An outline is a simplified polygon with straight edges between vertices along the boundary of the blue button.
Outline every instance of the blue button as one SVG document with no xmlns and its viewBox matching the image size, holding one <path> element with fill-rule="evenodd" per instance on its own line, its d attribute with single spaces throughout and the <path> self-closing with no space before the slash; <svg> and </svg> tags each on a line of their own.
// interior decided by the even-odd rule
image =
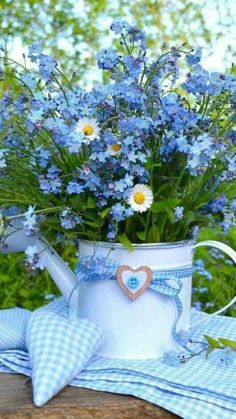
<svg viewBox="0 0 236 419">
<path fill-rule="evenodd" d="M 130 289 L 136 289 L 139 285 L 139 280 L 135 277 L 129 277 L 127 284 Z"/>
</svg>

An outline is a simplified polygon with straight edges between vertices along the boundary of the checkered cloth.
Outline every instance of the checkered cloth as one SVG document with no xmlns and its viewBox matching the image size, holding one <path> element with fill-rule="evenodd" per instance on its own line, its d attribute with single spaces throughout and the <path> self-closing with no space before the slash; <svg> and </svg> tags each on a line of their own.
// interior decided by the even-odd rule
<svg viewBox="0 0 236 419">
<path fill-rule="evenodd" d="M 116 393 L 133 395 L 161 406 L 187 419 L 219 419 L 229 419 L 236 418 L 236 365 L 218 366 L 218 358 L 213 354 L 206 360 L 204 355 L 196 357 L 177 368 L 169 366 L 163 363 L 162 359 L 142 360 L 117 360 L 94 356 L 88 359 L 96 349 L 93 350 L 83 361 L 82 370 L 71 379 L 71 385 Z M 67 365 L 60 370 L 62 375 L 67 373 L 68 364 L 64 362 L 64 356 L 68 361 L 68 341 L 65 345 L 66 351 L 64 355 L 63 339 L 61 339 L 64 322 L 69 326 L 68 315 L 68 308 L 63 299 L 59 299 L 46 307 L 35 311 L 31 316 L 27 333 L 27 340 L 31 338 L 32 332 L 32 342 L 29 346 L 29 354 L 20 348 L 13 350 L 5 350 L 0 352 L 0 372 L 16 372 L 28 375 L 34 380 L 35 362 L 38 366 L 38 370 L 45 378 L 41 381 L 42 391 L 46 391 L 48 396 L 51 383 L 47 377 L 51 375 L 57 359 L 57 363 Z M 236 319 L 220 316 L 210 318 L 207 322 L 195 326 L 192 338 L 196 340 L 202 339 L 202 335 L 206 334 L 217 337 L 227 337 L 236 340 Z M 44 346 L 44 341 L 48 342 L 48 334 L 54 333 L 53 343 L 54 347 L 54 364 L 51 360 L 48 364 L 46 353 L 44 356 L 42 366 L 37 359 L 42 345 L 46 348 L 51 348 L 51 343 Z M 86 346 L 85 341 L 90 341 L 94 333 L 99 333 L 93 324 L 87 340 L 82 338 L 88 329 L 82 327 L 80 337 L 84 347 Z M 192 321 L 196 321 L 205 315 L 194 310 L 192 314 Z M 44 326 L 40 327 L 40 319 L 45 318 Z M 71 346 L 76 338 L 74 331 L 71 340 Z M 38 335 L 38 344 L 36 344 L 34 334 Z M 57 330 L 59 333 L 60 339 L 57 338 Z M 82 322 L 78 319 L 77 326 Z"/>
<path fill-rule="evenodd" d="M 32 377 L 34 396 L 34 402 L 36 406 L 41 406 L 44 404 L 75 378 L 81 371 L 95 352 L 102 340 L 102 336 L 100 330 L 92 323 L 85 319 L 69 319 L 66 311 L 59 314 L 49 310 L 39 309 L 32 314 L 27 330 L 27 345 L 29 353 L 30 363 L 32 367 Z"/>
<path fill-rule="evenodd" d="M 26 338 L 25 340 L 26 332 L 26 328 L 30 315 L 30 311 L 19 308 L 14 308 L 10 309 L 1 310 L 0 319 L 0 350 L 11 349 L 18 347 L 22 349 L 26 349 Z"/>
</svg>

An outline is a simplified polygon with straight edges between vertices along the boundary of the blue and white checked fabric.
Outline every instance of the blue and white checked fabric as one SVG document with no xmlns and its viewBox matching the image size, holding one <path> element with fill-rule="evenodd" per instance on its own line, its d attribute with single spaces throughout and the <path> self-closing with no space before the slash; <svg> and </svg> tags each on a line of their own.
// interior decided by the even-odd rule
<svg viewBox="0 0 236 419">
<path fill-rule="evenodd" d="M 102 335 L 100 330 L 92 323 L 85 319 L 69 319 L 67 312 L 56 313 L 58 309 L 57 303 L 48 308 L 50 310 L 40 309 L 35 311 L 30 318 L 27 333 L 27 345 L 29 353 L 30 363 L 32 367 L 32 377 L 34 397 L 34 402 L 36 406 L 41 406 L 44 404 L 75 378 L 85 366 L 96 350 L 102 341 Z"/>
<path fill-rule="evenodd" d="M 88 281 L 88 282 L 100 279 L 105 279 L 114 280 L 116 279 L 114 275 L 116 271 L 121 265 L 111 258 L 107 257 L 98 258 L 100 257 L 83 256 L 80 260 L 76 268 L 76 273 L 79 277 L 84 276 L 83 280 Z M 183 267 L 183 268 L 164 270 L 165 269 L 154 271 L 152 277 L 152 281 L 156 282 L 162 279 L 170 278 L 172 277 L 181 279 L 191 276 L 193 272 L 193 267 Z"/>
<path fill-rule="evenodd" d="M 195 358 L 177 368 L 165 365 L 161 359 L 141 360 L 118 360 L 94 356 L 84 365 L 82 370 L 71 381 L 71 385 L 116 393 L 133 395 L 161 406 L 177 414 L 186 419 L 229 419 L 236 418 L 236 365 L 218 367 L 218 363 L 213 354 L 206 360 L 204 355 Z M 193 329 L 192 338 L 196 340 L 202 339 L 202 335 L 206 334 L 217 337 L 227 337 L 236 340 L 236 319 L 216 315 L 204 323 L 198 325 Z M 32 349 L 29 356 L 28 352 L 17 350 L 0 351 L 0 372 L 16 372 L 25 374 L 33 377 L 34 371 L 31 367 Z M 31 336 L 30 327 L 36 316 L 38 321 L 41 316 L 46 316 L 44 321 L 51 324 L 53 318 L 58 327 L 58 321 L 63 323 L 63 327 L 68 315 L 68 307 L 63 299 L 59 299 L 45 307 L 34 312 L 30 320 L 27 334 Z M 64 361 L 63 339 L 54 340 L 53 344 L 58 350 L 53 351 L 58 364 L 69 366 Z M 194 310 L 192 314 L 192 322 L 197 321 L 205 315 Z M 48 384 L 46 380 L 42 386 L 43 391 Z M 51 347 L 46 345 L 43 350 L 49 351 Z M 46 339 L 42 327 L 42 341 Z M 40 326 L 35 324 L 35 332 Z M 44 326 L 46 332 L 50 327 Z M 46 352 L 43 359 L 47 361 Z M 39 356 L 40 350 L 35 352 Z M 45 362 L 41 368 L 45 369 Z M 50 370 L 54 364 L 50 363 Z M 73 334 L 71 344 L 73 343 L 74 336 Z M 69 349 L 66 343 L 65 348 Z M 32 334 L 32 343 L 34 339 Z"/>
<path fill-rule="evenodd" d="M 15 307 L 17 308 L 1 310 L 0 323 L 0 346 L 1 350 L 10 349 L 26 349 L 25 335 L 27 323 L 31 314 L 30 311 L 21 308 Z"/>
</svg>

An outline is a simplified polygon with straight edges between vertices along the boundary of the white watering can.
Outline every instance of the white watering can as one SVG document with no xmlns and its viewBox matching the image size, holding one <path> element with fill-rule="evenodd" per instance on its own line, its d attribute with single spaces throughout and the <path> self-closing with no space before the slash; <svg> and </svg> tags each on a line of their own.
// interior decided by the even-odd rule
<svg viewBox="0 0 236 419">
<path fill-rule="evenodd" d="M 37 235 L 28 237 L 24 234 L 20 219 L 14 219 L 6 233 L 5 243 L 7 247 L 3 246 L 0 250 L 5 253 L 23 252 L 30 245 L 37 246 L 38 252 L 43 259 L 44 265 L 64 297 L 70 303 L 70 315 L 74 317 L 85 317 L 103 327 L 105 338 L 104 342 L 98 350 L 98 354 L 113 358 L 125 358 L 132 359 L 149 358 L 161 356 L 167 350 L 176 349 L 176 345 L 172 338 L 171 328 L 176 316 L 176 309 L 170 297 L 158 295 L 148 288 L 135 302 L 129 300 L 121 288 L 117 285 L 117 281 L 103 280 L 92 282 L 84 282 L 78 287 L 77 277 L 68 266 L 48 243 Z M 93 256 L 97 249 L 100 255 L 110 257 L 121 265 L 127 264 L 133 268 L 143 265 L 147 265 L 154 269 L 162 270 L 187 268 L 191 269 L 194 249 L 201 246 L 208 246 L 216 248 L 226 253 L 236 264 L 236 252 L 228 246 L 220 242 L 208 240 L 195 244 L 191 241 L 165 244 L 134 245 L 134 251 L 130 252 L 121 245 L 115 245 L 113 251 L 108 243 L 102 243 L 80 242 L 79 257 Z M 180 294 L 183 310 L 179 325 L 181 329 L 187 330 L 194 325 L 189 325 L 192 280 L 191 275 L 183 279 L 183 286 Z M 231 306 L 236 302 L 236 296 L 225 307 L 195 323 L 206 321 L 213 316 L 221 313 Z"/>
</svg>

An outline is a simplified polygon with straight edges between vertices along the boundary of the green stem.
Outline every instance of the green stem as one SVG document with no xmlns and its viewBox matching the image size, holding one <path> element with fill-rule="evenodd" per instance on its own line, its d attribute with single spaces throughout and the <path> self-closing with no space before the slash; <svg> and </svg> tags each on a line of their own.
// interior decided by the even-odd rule
<svg viewBox="0 0 236 419">
<path fill-rule="evenodd" d="M 1 59 L 5 61 L 9 61 L 13 64 L 15 64 L 19 66 L 25 70 L 25 71 L 29 72 L 29 69 L 28 71 L 27 67 L 24 66 L 20 63 L 10 58 L 5 56 L 3 57 L 0 56 L 0 60 Z"/>
<path fill-rule="evenodd" d="M 145 230 L 145 239 L 146 241 L 148 230 L 149 224 L 150 222 L 151 210 L 149 209 L 148 211 L 146 223 Z"/>
<path fill-rule="evenodd" d="M 206 113 L 207 109 L 210 99 L 210 95 L 209 94 L 206 100 L 205 107 L 203 109 L 201 122 L 203 122 L 204 117 Z"/>
<path fill-rule="evenodd" d="M 69 106 L 69 103 L 65 92 L 61 84 L 55 75 L 53 73 L 53 79 L 55 80 L 62 92 L 68 106 Z"/>
<path fill-rule="evenodd" d="M 124 42 L 124 44 L 126 48 L 129 55 L 131 54 L 131 51 L 128 46 L 124 35 L 122 35 L 122 38 Z"/>
<path fill-rule="evenodd" d="M 53 212 L 55 211 L 63 208 L 63 206 L 55 206 L 57 207 L 52 207 L 46 208 L 42 210 L 37 210 L 32 213 L 37 214 L 47 212 Z M 24 217 L 26 213 L 22 213 L 24 214 L 19 214 L 14 216 L 10 216 L 6 217 L 7 220 L 11 220 L 13 219 L 20 218 Z"/>
<path fill-rule="evenodd" d="M 111 121 L 119 119 L 118 118 L 118 116 L 114 116 L 109 118 L 101 125 L 101 130 Z"/>
<path fill-rule="evenodd" d="M 163 233 L 167 217 L 167 214 L 164 214 L 162 222 L 160 226 L 160 242 L 163 234 Z"/>
</svg>

